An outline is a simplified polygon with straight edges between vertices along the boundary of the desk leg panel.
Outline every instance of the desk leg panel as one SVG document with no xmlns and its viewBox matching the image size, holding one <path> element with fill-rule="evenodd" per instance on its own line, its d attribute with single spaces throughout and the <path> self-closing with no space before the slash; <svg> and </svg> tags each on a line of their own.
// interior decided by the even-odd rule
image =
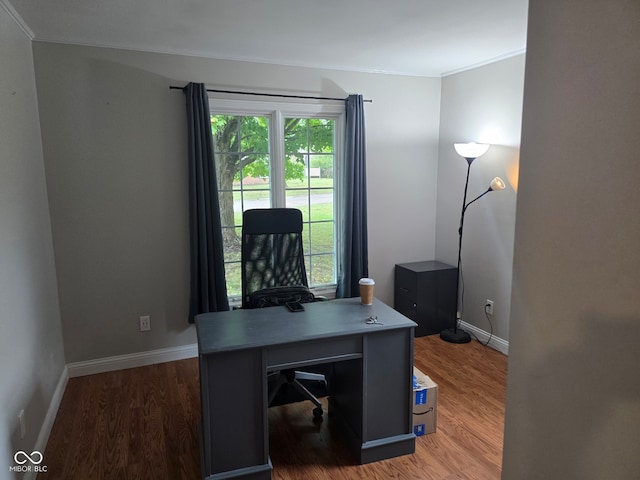
<svg viewBox="0 0 640 480">
<path fill-rule="evenodd" d="M 359 463 L 364 464 L 415 452 L 415 439 L 412 426 L 412 396 L 413 334 L 412 330 L 375 332 L 362 337 L 364 358 L 334 363 L 332 389 L 329 401 L 330 410 L 340 426 Z"/>
<path fill-rule="evenodd" d="M 271 478 L 271 466 L 268 455 L 267 410 L 266 406 L 267 386 L 262 351 L 257 349 L 231 352 L 224 352 L 200 356 L 200 371 L 202 414 L 202 433 L 203 477 L 208 479 L 221 478 Z"/>
<path fill-rule="evenodd" d="M 412 453 L 415 451 L 415 439 L 412 429 L 412 404 L 411 400 L 413 356 L 413 336 L 411 330 L 396 330 L 367 335 L 364 339 L 363 379 L 365 395 L 363 401 L 363 463 L 383 458 Z M 370 455 L 364 454 L 369 449 Z"/>
</svg>

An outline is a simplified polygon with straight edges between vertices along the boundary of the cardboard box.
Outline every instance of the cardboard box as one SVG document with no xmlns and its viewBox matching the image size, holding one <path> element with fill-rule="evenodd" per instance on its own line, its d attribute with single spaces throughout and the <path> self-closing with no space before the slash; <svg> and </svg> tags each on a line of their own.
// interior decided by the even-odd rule
<svg viewBox="0 0 640 480">
<path fill-rule="evenodd" d="M 413 427 L 415 436 L 419 436 L 435 432 L 437 424 L 437 406 L 438 386 L 430 378 L 415 367 L 414 366 L 413 399 Z"/>
</svg>

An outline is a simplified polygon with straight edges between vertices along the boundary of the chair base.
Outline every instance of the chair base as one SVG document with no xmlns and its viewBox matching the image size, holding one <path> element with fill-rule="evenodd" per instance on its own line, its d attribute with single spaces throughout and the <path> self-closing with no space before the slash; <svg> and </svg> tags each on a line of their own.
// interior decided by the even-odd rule
<svg viewBox="0 0 640 480">
<path fill-rule="evenodd" d="M 304 372 L 284 371 L 279 372 L 275 384 L 271 388 L 268 399 L 269 406 L 271 406 L 276 396 L 281 389 L 283 385 L 290 385 L 298 391 L 302 397 L 312 402 L 315 406 L 313 412 L 314 420 L 322 420 L 323 410 L 320 400 L 299 381 L 302 380 L 314 380 L 327 383 L 324 375 Z"/>
</svg>

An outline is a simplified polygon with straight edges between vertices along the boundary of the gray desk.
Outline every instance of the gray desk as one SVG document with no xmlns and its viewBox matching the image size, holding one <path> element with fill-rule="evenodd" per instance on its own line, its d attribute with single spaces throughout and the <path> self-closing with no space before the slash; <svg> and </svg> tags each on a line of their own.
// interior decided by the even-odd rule
<svg viewBox="0 0 640 480">
<path fill-rule="evenodd" d="M 358 298 L 304 304 L 305 311 L 293 313 L 282 307 L 201 314 L 196 317 L 199 357 L 202 415 L 202 474 L 206 480 L 239 479 L 263 480 L 271 478 L 272 468 L 268 452 L 267 374 L 272 371 L 330 363 L 333 367 L 329 404 L 330 420 L 340 422 L 348 442 L 361 464 L 415 452 L 415 438 L 412 432 L 412 379 L 414 323 L 375 298 L 372 306 L 361 306 Z M 370 315 L 377 315 L 380 325 L 370 325 L 365 322 Z"/>
</svg>

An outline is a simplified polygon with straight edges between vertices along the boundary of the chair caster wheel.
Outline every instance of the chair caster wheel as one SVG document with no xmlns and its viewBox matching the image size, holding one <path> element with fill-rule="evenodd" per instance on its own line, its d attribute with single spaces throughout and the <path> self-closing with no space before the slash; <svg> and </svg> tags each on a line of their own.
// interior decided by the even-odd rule
<svg viewBox="0 0 640 480">
<path fill-rule="evenodd" d="M 322 421 L 323 417 L 323 409 L 320 407 L 318 407 L 314 409 L 313 412 L 314 421 Z"/>
</svg>

